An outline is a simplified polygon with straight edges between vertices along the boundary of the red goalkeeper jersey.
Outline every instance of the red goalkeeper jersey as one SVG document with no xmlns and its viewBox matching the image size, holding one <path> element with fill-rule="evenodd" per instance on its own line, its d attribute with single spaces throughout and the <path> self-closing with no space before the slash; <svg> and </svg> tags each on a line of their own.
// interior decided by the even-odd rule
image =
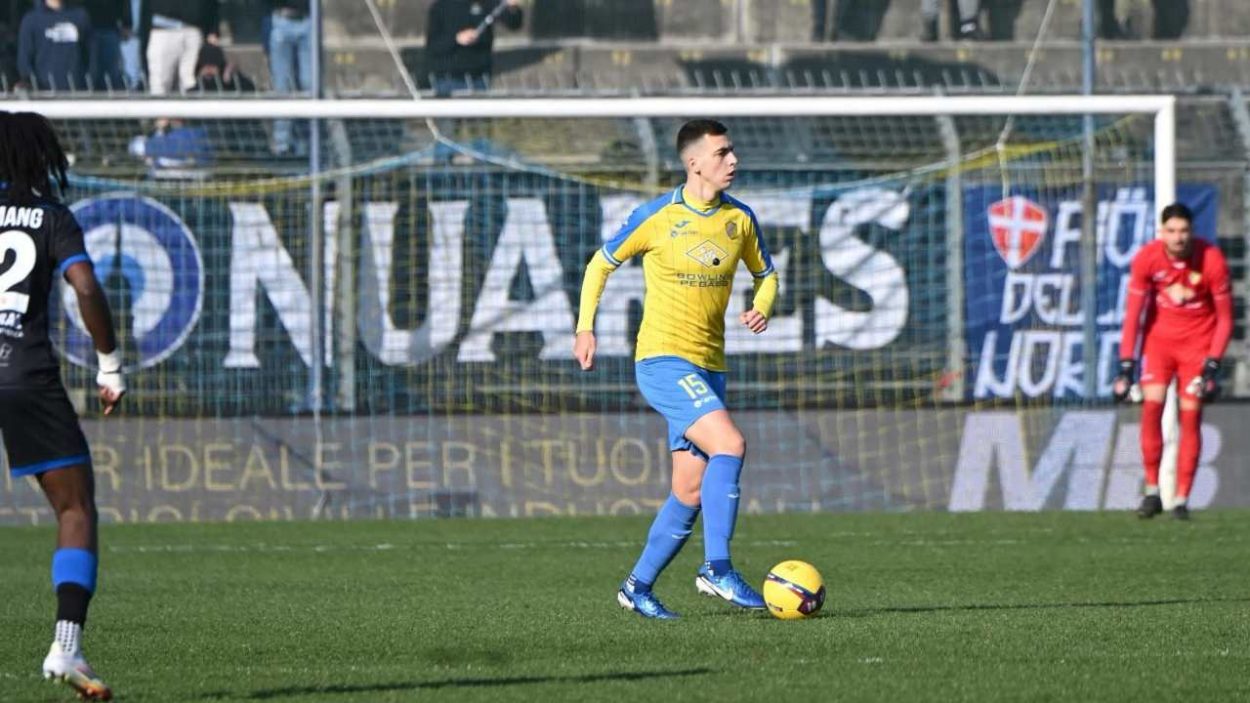
<svg viewBox="0 0 1250 703">
<path fill-rule="evenodd" d="M 1222 252 L 1214 244 L 1195 238 L 1188 259 L 1173 259 L 1167 254 L 1162 240 L 1152 241 L 1141 249 L 1132 260 L 1121 343 L 1120 359 L 1135 359 L 1139 329 L 1152 345 L 1161 343 L 1196 351 L 1208 357 L 1219 359 L 1223 356 L 1232 333 L 1232 302 L 1227 264 Z"/>
</svg>

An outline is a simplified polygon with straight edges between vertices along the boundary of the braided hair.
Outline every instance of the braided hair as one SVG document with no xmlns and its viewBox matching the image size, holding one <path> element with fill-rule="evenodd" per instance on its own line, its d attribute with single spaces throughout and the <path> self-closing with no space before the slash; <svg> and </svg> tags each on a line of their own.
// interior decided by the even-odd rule
<svg viewBox="0 0 1250 703">
<path fill-rule="evenodd" d="M 40 197 L 53 198 L 52 185 L 54 181 L 62 191 L 67 187 L 68 158 L 50 122 L 42 115 L 31 112 L 14 112 L 0 111 L 0 183 L 7 187 L 8 199 L 18 203 L 30 202 Z"/>
</svg>

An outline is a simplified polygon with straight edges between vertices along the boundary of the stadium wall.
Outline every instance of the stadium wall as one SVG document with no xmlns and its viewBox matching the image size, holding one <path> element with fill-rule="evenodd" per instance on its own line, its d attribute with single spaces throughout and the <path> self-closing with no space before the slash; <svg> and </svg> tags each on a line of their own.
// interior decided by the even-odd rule
<svg viewBox="0 0 1250 703">
<path fill-rule="evenodd" d="M 85 422 L 93 450 L 101 515 L 106 522 L 207 521 L 376 518 L 497 517 L 644 514 L 653 512 L 666 495 L 670 468 L 660 420 L 648 411 L 628 413 L 583 413 L 558 416 L 424 416 L 325 421 L 320 438 L 308 418 L 231 420 L 128 419 Z M 751 446 L 743 493 L 747 512 L 907 510 L 1129 510 L 1137 503 L 1141 482 L 1138 443 L 1138 409 L 951 409 L 772 412 L 751 410 L 737 415 Z M 1250 405 L 1213 405 L 1204 415 L 1202 456 L 1191 503 L 1195 508 L 1250 507 Z M 53 516 L 32 478 L 11 479 L 6 471 L 0 487 L 0 524 L 52 524 Z"/>
</svg>

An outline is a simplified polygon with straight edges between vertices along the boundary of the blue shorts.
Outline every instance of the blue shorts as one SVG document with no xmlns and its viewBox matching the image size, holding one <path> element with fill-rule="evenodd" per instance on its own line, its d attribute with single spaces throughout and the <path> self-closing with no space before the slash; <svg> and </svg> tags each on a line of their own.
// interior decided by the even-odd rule
<svg viewBox="0 0 1250 703">
<path fill-rule="evenodd" d="M 710 371 L 679 357 L 664 356 L 645 359 L 634 364 L 637 385 L 648 403 L 667 420 L 669 446 L 672 451 L 687 450 L 703 458 L 708 457 L 683 435 L 696 420 L 713 411 L 725 408 L 724 398 L 726 381 L 724 373 Z"/>
</svg>

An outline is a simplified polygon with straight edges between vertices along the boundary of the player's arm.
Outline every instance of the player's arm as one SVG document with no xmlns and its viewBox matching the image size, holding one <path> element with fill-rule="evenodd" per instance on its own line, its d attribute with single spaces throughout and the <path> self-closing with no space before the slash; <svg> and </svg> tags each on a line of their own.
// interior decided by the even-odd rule
<svg viewBox="0 0 1250 703">
<path fill-rule="evenodd" d="M 1128 398 L 1135 382 L 1137 349 L 1142 317 L 1151 287 L 1146 258 L 1139 253 L 1134 259 L 1131 265 L 1120 345 L 1119 371 L 1113 383 L 1113 397 L 1121 401 Z"/>
<path fill-rule="evenodd" d="M 110 413 L 126 391 L 122 370 L 122 358 L 118 349 L 109 305 L 96 277 L 92 263 L 86 251 L 83 233 L 75 219 L 64 212 L 52 226 L 51 254 L 59 271 L 75 292 L 84 324 L 92 338 L 97 352 L 98 370 L 96 381 L 99 388 L 99 396 L 106 415 Z"/>
<path fill-rule="evenodd" d="M 1213 248 L 1211 255 L 1213 260 L 1208 273 L 1209 285 L 1213 301 L 1215 326 L 1201 374 L 1190 381 L 1189 390 L 1193 395 L 1205 400 L 1214 399 L 1219 393 L 1218 379 L 1221 363 L 1233 331 L 1233 306 L 1227 264 L 1221 252 Z"/>
<path fill-rule="evenodd" d="M 1218 360 L 1222 359 L 1227 349 L 1233 330 L 1233 304 L 1227 264 L 1222 254 L 1218 254 L 1214 263 L 1210 284 L 1213 300 L 1216 324 L 1208 352 L 1208 357 Z"/>
<path fill-rule="evenodd" d="M 593 369 L 596 342 L 594 334 L 594 320 L 599 302 L 605 289 L 608 278 L 624 261 L 646 250 L 645 224 L 651 213 L 639 208 L 634 212 L 613 238 L 594 254 L 586 268 L 580 294 L 579 315 L 574 344 L 574 356 L 585 372 Z"/>
<path fill-rule="evenodd" d="M 99 369 L 96 380 L 99 390 L 99 396 L 106 415 L 111 413 L 127 390 L 122 372 L 122 358 L 117 346 L 110 309 L 106 298 L 89 261 L 76 261 L 66 268 L 64 276 L 75 292 L 83 321 L 93 340 L 97 354 Z"/>
<path fill-rule="evenodd" d="M 579 316 L 574 345 L 574 356 L 584 371 L 592 370 L 596 346 L 596 341 L 593 330 L 596 311 L 609 276 L 616 269 L 603 258 L 601 251 L 596 253 L 586 267 L 580 294 Z"/>
<path fill-rule="evenodd" d="M 779 290 L 779 277 L 773 265 L 770 253 L 762 238 L 757 221 L 752 213 L 750 217 L 751 226 L 746 234 L 743 252 L 743 260 L 753 277 L 754 294 L 751 308 L 740 315 L 740 322 L 755 334 L 759 334 L 766 330 Z"/>
</svg>

